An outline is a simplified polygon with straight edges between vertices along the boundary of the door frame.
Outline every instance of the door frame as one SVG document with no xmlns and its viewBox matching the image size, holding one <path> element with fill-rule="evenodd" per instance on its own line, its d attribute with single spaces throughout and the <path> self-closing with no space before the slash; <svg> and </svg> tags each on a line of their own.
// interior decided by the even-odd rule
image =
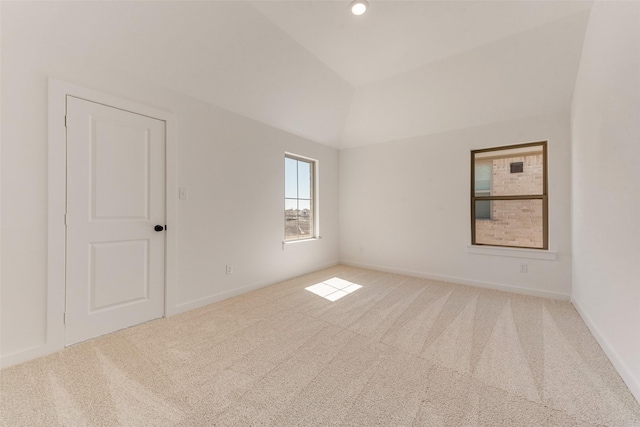
<svg viewBox="0 0 640 427">
<path fill-rule="evenodd" d="M 65 117 L 66 113 L 66 99 L 68 95 L 96 103 L 165 121 L 165 211 L 167 227 L 165 241 L 165 292 L 164 317 L 176 314 L 176 229 L 177 193 L 176 140 L 175 136 L 176 120 L 173 113 L 122 98 L 54 79 L 50 78 L 48 83 L 48 200 L 47 293 L 47 321 L 45 343 L 44 347 L 40 347 L 38 353 L 47 354 L 63 349 L 65 345 L 65 326 L 64 321 L 66 288 L 66 227 L 65 223 L 67 182 L 66 177 L 67 158 Z"/>
</svg>

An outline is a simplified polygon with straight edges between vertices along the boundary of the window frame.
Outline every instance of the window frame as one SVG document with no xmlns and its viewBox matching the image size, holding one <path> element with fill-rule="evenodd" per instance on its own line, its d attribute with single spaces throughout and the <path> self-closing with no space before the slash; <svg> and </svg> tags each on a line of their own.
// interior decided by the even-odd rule
<svg viewBox="0 0 640 427">
<path fill-rule="evenodd" d="M 548 141 L 533 142 L 480 149 L 475 150 L 471 150 L 470 198 L 471 200 L 471 245 L 476 246 L 499 247 L 542 250 L 548 250 Z M 475 185 L 475 158 L 476 154 L 497 151 L 503 151 L 513 149 L 527 148 L 537 146 L 541 146 L 543 159 L 543 173 L 542 194 L 535 195 L 487 196 L 476 196 Z M 498 200 L 542 200 L 542 222 L 543 233 L 542 240 L 542 247 L 503 245 L 480 243 L 476 242 L 476 214 L 475 210 L 476 202 L 483 200 L 491 201 Z"/>
<path fill-rule="evenodd" d="M 283 167 L 286 163 L 286 159 L 290 159 L 299 162 L 303 162 L 309 164 L 310 170 L 310 199 L 302 199 L 298 197 L 295 198 L 287 197 L 286 190 L 286 165 L 284 171 L 284 204 L 284 216 L 283 243 L 290 243 L 318 239 L 318 226 L 317 191 L 317 180 L 318 160 L 295 154 L 285 151 Z M 309 200 L 310 206 L 310 213 L 311 217 L 310 224 L 311 231 L 308 236 L 295 238 L 287 238 L 286 229 L 286 204 L 287 200 Z M 299 178 L 296 175 L 296 180 Z"/>
</svg>

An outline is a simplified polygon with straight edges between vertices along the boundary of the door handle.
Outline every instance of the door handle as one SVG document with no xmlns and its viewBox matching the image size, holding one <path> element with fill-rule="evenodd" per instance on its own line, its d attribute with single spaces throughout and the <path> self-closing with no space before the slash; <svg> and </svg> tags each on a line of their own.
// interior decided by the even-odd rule
<svg viewBox="0 0 640 427">
<path fill-rule="evenodd" d="M 161 225 L 156 225 L 154 228 L 154 229 L 156 232 L 160 232 L 164 230 L 164 227 Z"/>
</svg>

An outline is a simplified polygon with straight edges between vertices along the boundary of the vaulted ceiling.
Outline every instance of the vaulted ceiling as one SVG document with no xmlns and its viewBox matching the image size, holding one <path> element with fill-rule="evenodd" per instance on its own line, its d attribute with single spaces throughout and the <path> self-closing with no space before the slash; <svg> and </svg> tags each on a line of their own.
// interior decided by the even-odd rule
<svg viewBox="0 0 640 427">
<path fill-rule="evenodd" d="M 411 71 L 450 57 L 584 11 L 590 4 L 581 2 L 551 1 L 372 1 L 368 13 L 358 18 L 347 12 L 349 0 L 339 1 L 260 1 L 250 3 L 274 24 L 354 87 L 359 87 Z"/>
<path fill-rule="evenodd" d="M 565 1 L 393 1 L 370 0 L 370 8 L 364 16 L 353 16 L 348 9 L 349 0 L 333 1 L 287 1 L 51 2 L 48 23 L 42 31 L 66 32 L 65 37 L 82 40 L 85 55 L 162 86 L 315 141 L 340 149 L 496 122 L 570 108 L 591 2 Z"/>
<path fill-rule="evenodd" d="M 338 147 L 351 147 L 484 124 L 570 108 L 590 4 L 586 2 L 530 1 L 372 1 L 366 15 L 356 17 L 348 12 L 348 1 L 252 2 L 253 7 L 355 89 L 350 100 L 350 108 L 337 142 Z"/>
</svg>

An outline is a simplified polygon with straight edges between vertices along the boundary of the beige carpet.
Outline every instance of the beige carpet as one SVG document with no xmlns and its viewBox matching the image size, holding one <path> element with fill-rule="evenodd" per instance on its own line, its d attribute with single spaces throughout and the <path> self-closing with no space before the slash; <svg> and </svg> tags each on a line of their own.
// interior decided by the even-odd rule
<svg viewBox="0 0 640 427">
<path fill-rule="evenodd" d="M 177 316 L 148 323 L 75 346 L 45 358 L 3 370 L 0 374 L 1 386 L 0 424 L 6 426 L 82 426 L 86 425 L 125 426 L 310 426 L 315 425 L 382 426 L 546 426 L 640 426 L 640 408 L 569 302 L 560 302 L 339 266 L 279 284 Z M 333 302 L 304 289 L 335 276 L 363 287 Z M 329 282 L 341 289 L 349 284 Z M 332 290 L 321 284 L 321 294 Z M 343 295 L 337 290 L 327 298 Z"/>
</svg>

